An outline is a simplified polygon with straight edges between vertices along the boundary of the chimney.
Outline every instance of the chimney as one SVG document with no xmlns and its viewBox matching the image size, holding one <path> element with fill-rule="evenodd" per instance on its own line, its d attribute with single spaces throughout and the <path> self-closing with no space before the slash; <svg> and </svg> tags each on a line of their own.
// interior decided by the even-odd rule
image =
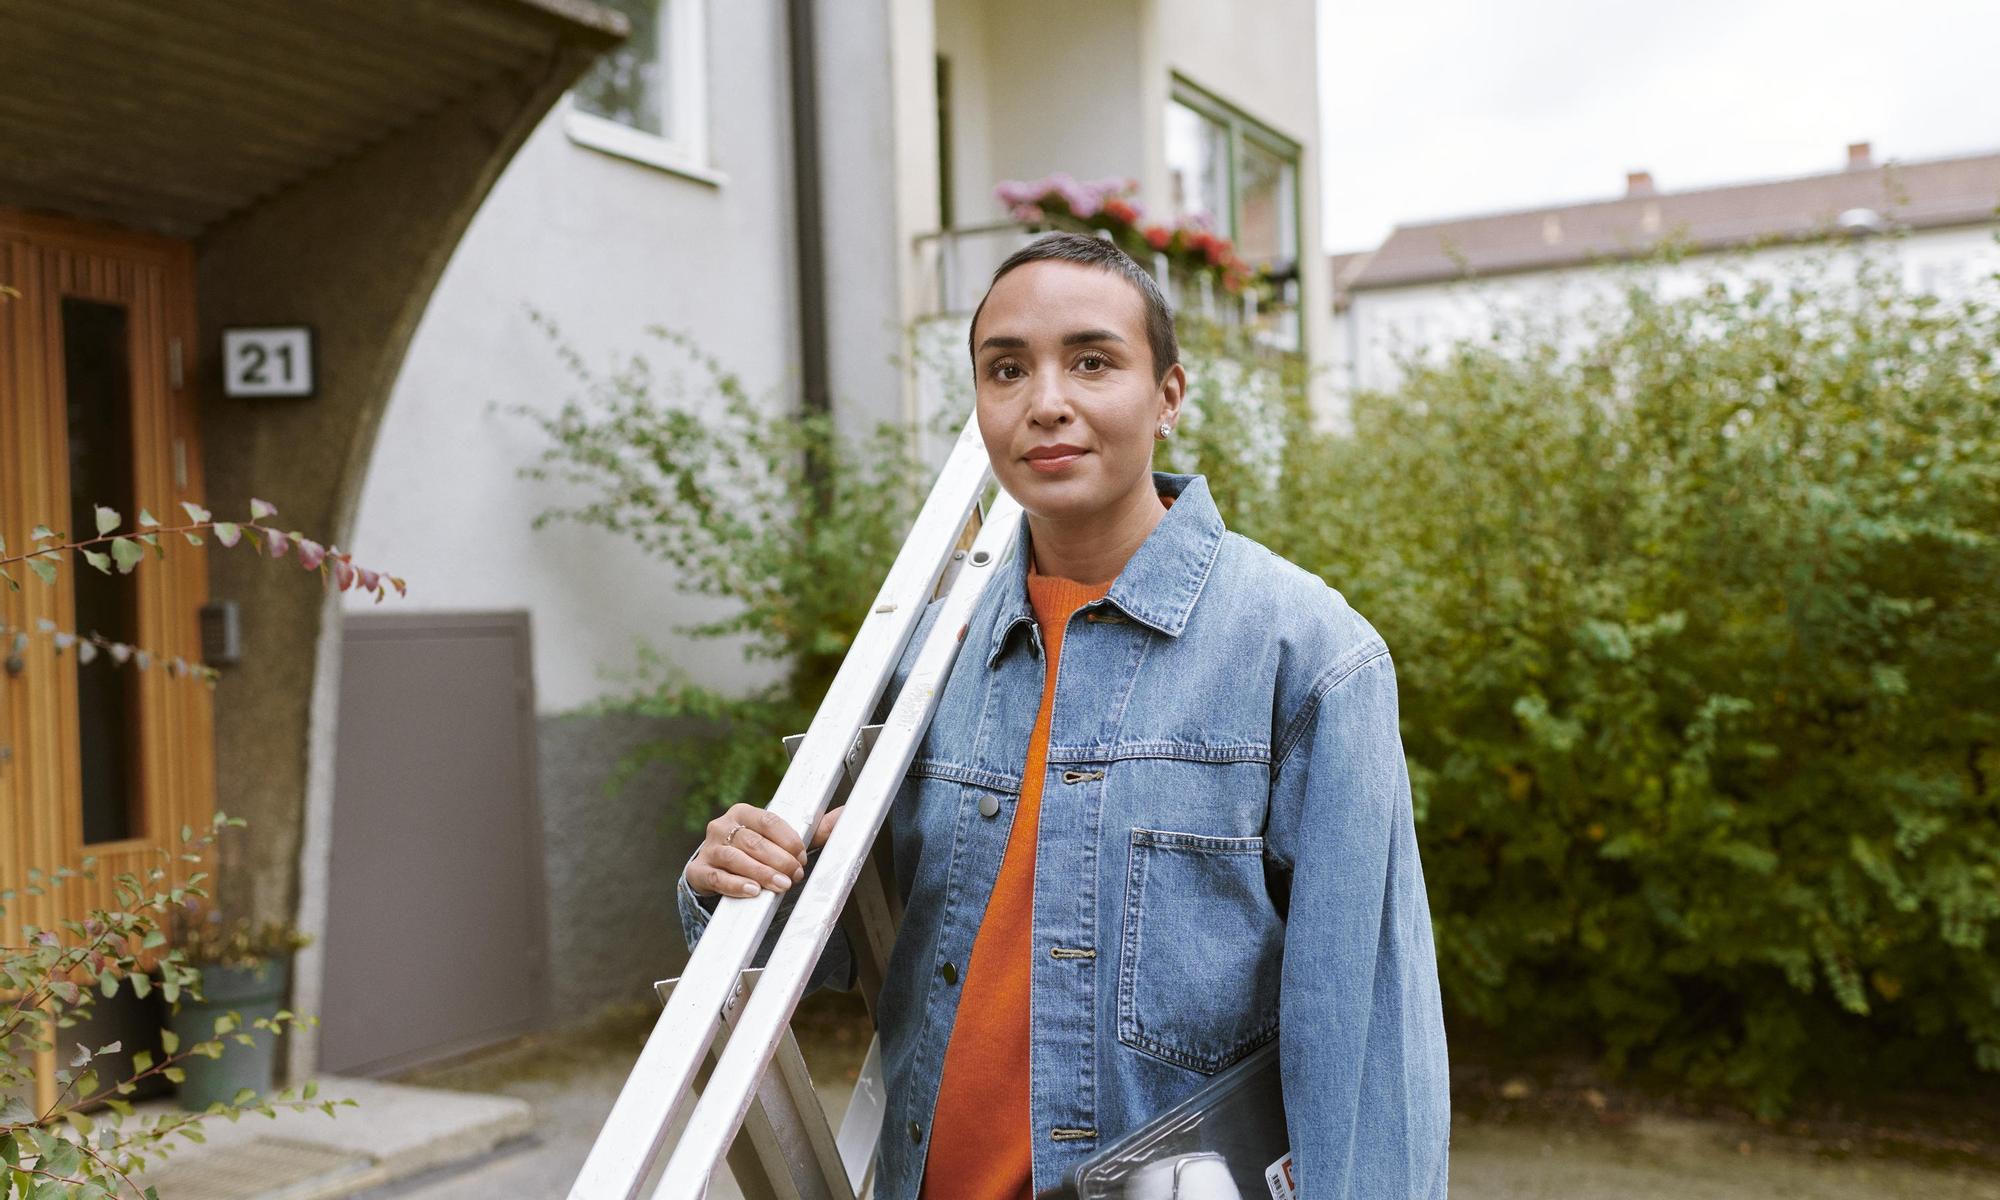
<svg viewBox="0 0 2000 1200">
<path fill-rule="evenodd" d="M 1650 172 L 1642 170 L 1628 172 L 1626 178 L 1626 198 L 1632 198 L 1656 195 L 1656 188 Z"/>
<path fill-rule="evenodd" d="M 1870 142 L 1862 141 L 1847 144 L 1847 170 L 1870 170 L 1874 165 L 1872 158 L 1872 151 Z"/>
</svg>

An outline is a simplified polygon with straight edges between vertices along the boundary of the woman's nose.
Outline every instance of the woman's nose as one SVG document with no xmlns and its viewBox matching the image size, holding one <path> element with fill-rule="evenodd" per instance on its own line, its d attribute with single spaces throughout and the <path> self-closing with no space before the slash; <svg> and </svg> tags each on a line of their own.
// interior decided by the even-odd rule
<svg viewBox="0 0 2000 1200">
<path fill-rule="evenodd" d="M 1064 391 L 1063 380 L 1059 373 L 1052 375 L 1043 372 L 1031 385 L 1028 415 L 1031 422 L 1044 425 L 1059 425 L 1068 421 L 1071 416 L 1070 404 Z"/>
</svg>

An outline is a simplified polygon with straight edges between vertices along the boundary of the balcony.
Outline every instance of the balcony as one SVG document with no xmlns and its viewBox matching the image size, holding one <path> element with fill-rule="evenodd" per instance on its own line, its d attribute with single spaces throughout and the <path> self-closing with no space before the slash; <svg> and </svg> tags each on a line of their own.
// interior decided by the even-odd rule
<svg viewBox="0 0 2000 1200">
<path fill-rule="evenodd" d="M 914 247 L 919 288 L 915 317 L 921 323 L 969 319 L 984 294 L 993 273 L 1011 253 L 1059 225 L 1006 222 L 946 229 L 917 236 Z M 1271 277 L 1275 300 L 1257 287 L 1232 294 L 1216 284 L 1213 274 L 1174 267 L 1166 254 L 1156 254 L 1148 265 L 1186 333 L 1189 320 L 1198 320 L 1221 330 L 1247 333 L 1249 346 L 1269 353 L 1296 354 L 1302 350 L 1297 269 L 1290 267 Z"/>
</svg>

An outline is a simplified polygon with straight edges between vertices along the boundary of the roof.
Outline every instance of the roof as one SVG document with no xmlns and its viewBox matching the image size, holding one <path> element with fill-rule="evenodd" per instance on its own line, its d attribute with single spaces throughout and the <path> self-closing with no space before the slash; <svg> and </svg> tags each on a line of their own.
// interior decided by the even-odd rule
<svg viewBox="0 0 2000 1200">
<path fill-rule="evenodd" d="M 0 205 L 97 219 L 172 236 L 193 237 L 230 215 L 502 80 L 544 78 L 566 48 L 595 54 L 624 38 L 628 23 L 618 13 L 586 0 L 197 0 L 166 5 L 144 0 L 93 0 L 89 3 L 9 4 L 5 36 L 0 36 L 0 112 L 5 114 L 6 142 L 0 149 Z"/>
<path fill-rule="evenodd" d="M 1824 174 L 1676 192 L 1651 192 L 1648 176 L 1633 176 L 1634 193 L 1618 199 L 1401 225 L 1374 251 L 1332 256 L 1336 305 L 1356 291 L 1468 277 L 1545 270 L 1641 256 L 1668 239 L 1699 252 L 1774 241 L 1797 241 L 1823 237 L 1873 211 L 1885 225 L 1919 230 L 1993 222 L 2000 202 L 2000 152 L 1906 163 L 1862 164 Z"/>
</svg>

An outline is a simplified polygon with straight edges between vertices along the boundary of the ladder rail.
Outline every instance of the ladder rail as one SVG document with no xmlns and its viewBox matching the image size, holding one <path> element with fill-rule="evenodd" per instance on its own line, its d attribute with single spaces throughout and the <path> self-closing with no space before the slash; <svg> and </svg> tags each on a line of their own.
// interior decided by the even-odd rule
<svg viewBox="0 0 2000 1200">
<path fill-rule="evenodd" d="M 841 780 L 847 753 L 875 706 L 911 636 L 991 473 L 975 418 L 969 418 L 805 734 L 800 748 L 768 806 L 804 838 L 815 825 Z M 780 894 L 767 890 L 752 898 L 726 898 L 717 907 L 568 1194 L 570 1200 L 636 1200 L 720 1027 L 722 1010 L 773 921 Z M 845 879 L 834 915 L 852 882 L 847 862 L 837 862 Z M 823 851 L 806 890 L 834 856 Z M 840 852 L 854 857 L 855 870 L 868 845 Z"/>
<path fill-rule="evenodd" d="M 937 703 L 937 694 L 956 659 L 972 610 L 1016 537 L 1023 510 L 1004 491 L 996 502 L 919 653 L 906 682 L 849 795 L 846 808 L 797 902 L 669 1161 L 653 1200 L 701 1200 L 716 1164 L 723 1159 L 744 1118 L 804 992 L 809 975 L 839 921 L 847 899 L 878 836 Z"/>
</svg>

